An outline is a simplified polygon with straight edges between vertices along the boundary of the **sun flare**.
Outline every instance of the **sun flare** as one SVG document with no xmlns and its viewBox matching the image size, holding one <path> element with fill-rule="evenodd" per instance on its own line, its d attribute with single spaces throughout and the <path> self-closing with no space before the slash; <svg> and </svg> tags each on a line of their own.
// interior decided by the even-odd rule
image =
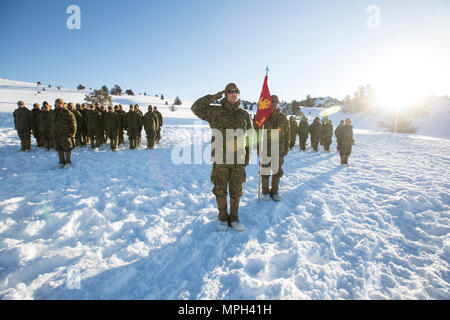
<svg viewBox="0 0 450 320">
<path fill-rule="evenodd" d="M 443 81 L 445 81 L 442 70 L 447 61 L 443 61 L 435 52 L 431 52 L 426 50 L 411 49 L 409 50 L 398 50 L 386 53 L 374 67 L 372 76 L 374 92 L 378 106 L 383 109 L 397 111 L 404 110 L 418 102 L 422 98 L 434 92 L 435 88 L 442 87 Z"/>
</svg>

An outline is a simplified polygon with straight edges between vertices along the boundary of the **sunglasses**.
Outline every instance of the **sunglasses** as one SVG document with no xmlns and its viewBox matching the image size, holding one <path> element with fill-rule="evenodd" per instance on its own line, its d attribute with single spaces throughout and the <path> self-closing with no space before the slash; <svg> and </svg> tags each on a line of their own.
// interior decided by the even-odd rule
<svg viewBox="0 0 450 320">
<path fill-rule="evenodd" d="M 235 94 L 239 94 L 241 92 L 237 89 L 230 89 L 232 90 L 228 90 L 227 93 L 232 94 L 237 93 Z"/>
</svg>

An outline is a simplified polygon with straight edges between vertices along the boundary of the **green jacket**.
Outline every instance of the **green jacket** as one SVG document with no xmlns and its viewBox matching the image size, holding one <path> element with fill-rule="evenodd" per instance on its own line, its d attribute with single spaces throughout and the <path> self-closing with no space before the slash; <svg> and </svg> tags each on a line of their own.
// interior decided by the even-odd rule
<svg viewBox="0 0 450 320">
<path fill-rule="evenodd" d="M 39 131 L 41 132 L 50 131 L 51 129 L 51 121 L 50 116 L 51 116 L 49 111 L 42 110 L 38 116 Z"/>
<path fill-rule="evenodd" d="M 158 128 L 162 127 L 163 123 L 163 119 L 162 114 L 158 111 L 154 111 L 154 112 L 156 115 L 159 123 L 158 124 Z"/>
<path fill-rule="evenodd" d="M 31 131 L 31 113 L 29 109 L 25 107 L 21 108 L 19 106 L 13 113 L 15 128 L 18 131 Z"/>
<path fill-rule="evenodd" d="M 314 120 L 314 121 L 309 127 L 309 131 L 311 135 L 311 139 L 319 139 L 321 135 L 321 124 L 318 120 Z"/>
<path fill-rule="evenodd" d="M 110 112 L 108 111 L 105 115 L 105 129 L 108 131 L 112 131 L 119 130 L 120 128 L 120 117 L 116 112 L 112 111 Z"/>
<path fill-rule="evenodd" d="M 86 114 L 86 125 L 87 129 L 100 129 L 101 113 L 95 109 L 93 110 L 88 110 Z"/>
<path fill-rule="evenodd" d="M 128 129 L 132 128 L 133 129 L 141 129 L 142 127 L 142 118 L 138 112 L 134 111 L 129 111 L 127 114 L 126 120 L 127 128 Z"/>
<path fill-rule="evenodd" d="M 289 120 L 290 132 L 290 141 L 296 140 L 297 131 L 298 127 L 298 125 L 295 119 L 293 120 Z"/>
<path fill-rule="evenodd" d="M 341 130 L 341 141 L 342 145 L 353 145 L 354 141 L 353 136 L 353 127 L 350 125 L 344 125 Z"/>
<path fill-rule="evenodd" d="M 309 125 L 307 120 L 306 119 L 302 119 L 298 127 L 297 132 L 300 139 L 304 139 L 305 140 L 308 138 L 309 134 Z"/>
<path fill-rule="evenodd" d="M 250 153 L 250 144 L 248 138 L 248 134 L 253 131 L 253 125 L 249 113 L 240 107 L 240 101 L 233 105 L 228 102 L 225 98 L 220 101 L 220 105 L 210 105 L 214 102 L 212 95 L 208 95 L 199 99 L 192 105 L 191 109 L 194 114 L 201 119 L 209 123 L 210 128 L 213 129 L 211 144 L 211 157 L 214 162 L 218 161 L 224 164 L 244 164 L 246 152 Z M 215 147 L 220 148 L 220 141 L 215 142 L 216 136 L 220 135 L 222 142 L 222 159 L 216 159 L 215 153 Z M 229 161 L 227 161 L 227 149 L 229 153 Z M 229 135 L 227 138 L 227 128 Z"/>
<path fill-rule="evenodd" d="M 158 130 L 159 126 L 159 121 L 157 116 L 155 112 L 152 112 L 148 111 L 144 116 L 143 120 L 144 130 L 147 132 L 155 132 Z"/>
<path fill-rule="evenodd" d="M 330 144 L 332 143 L 333 129 L 333 125 L 330 123 L 326 123 L 324 127 L 324 138 L 326 143 Z"/>
<path fill-rule="evenodd" d="M 265 132 L 267 135 L 267 152 L 267 156 L 271 156 L 272 133 L 270 129 L 278 130 L 279 134 L 279 142 L 278 140 L 279 148 L 279 155 L 281 156 L 285 154 L 289 150 L 290 138 L 290 130 L 289 121 L 283 113 L 282 114 L 278 107 L 269 117 L 264 125 L 264 129 L 269 129 Z M 266 139 L 266 137 L 263 137 L 263 141 Z M 263 148 L 265 147 L 263 143 Z"/>
<path fill-rule="evenodd" d="M 53 132 L 54 136 L 58 138 L 65 138 L 63 139 L 74 137 L 77 129 L 77 125 L 76 120 L 74 115 L 71 111 L 63 107 L 55 109 L 54 113 Z"/>
</svg>

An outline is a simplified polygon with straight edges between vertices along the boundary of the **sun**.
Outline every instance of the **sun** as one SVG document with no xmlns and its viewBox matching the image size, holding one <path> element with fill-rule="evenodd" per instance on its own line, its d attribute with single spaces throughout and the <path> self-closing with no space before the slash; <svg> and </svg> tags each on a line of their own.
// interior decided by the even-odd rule
<svg viewBox="0 0 450 320">
<path fill-rule="evenodd" d="M 442 86 L 442 81 L 445 81 L 442 62 L 436 54 L 427 50 L 415 48 L 407 50 L 400 50 L 398 49 L 386 52 L 373 67 L 372 83 L 377 106 L 384 110 L 395 111 L 402 111 L 412 106 L 422 98 L 434 92 L 438 88 Z"/>
</svg>

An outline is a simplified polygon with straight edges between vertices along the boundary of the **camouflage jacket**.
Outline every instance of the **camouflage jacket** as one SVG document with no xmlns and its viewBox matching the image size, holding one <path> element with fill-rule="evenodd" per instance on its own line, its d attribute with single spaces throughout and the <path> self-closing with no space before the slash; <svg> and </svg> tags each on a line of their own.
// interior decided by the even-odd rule
<svg viewBox="0 0 450 320">
<path fill-rule="evenodd" d="M 53 128 L 53 133 L 55 137 L 62 138 L 69 138 L 75 135 L 77 129 L 77 125 L 76 120 L 74 115 L 71 111 L 63 107 L 58 108 L 54 110 L 54 120 L 52 124 Z"/>
<path fill-rule="evenodd" d="M 351 145 L 354 143 L 353 134 L 353 127 L 350 125 L 344 125 L 341 129 L 341 143 L 344 145 Z"/>
<path fill-rule="evenodd" d="M 253 126 L 252 121 L 248 112 L 240 108 L 240 100 L 234 106 L 228 102 L 225 98 L 220 101 L 220 105 L 210 105 L 214 102 L 212 95 L 208 95 L 199 99 L 192 105 L 191 109 L 194 114 L 201 119 L 209 123 L 210 128 L 212 129 L 211 152 L 212 161 L 217 163 L 232 164 L 245 164 L 245 154 L 251 152 L 250 144 L 248 138 L 248 134 L 253 131 Z M 216 148 L 220 148 L 220 143 L 222 146 L 222 158 L 216 155 Z M 222 140 L 216 142 L 216 137 Z M 227 159 L 227 150 L 228 152 L 228 162 Z"/>
<path fill-rule="evenodd" d="M 98 111 L 94 109 L 95 110 L 91 110 L 87 111 L 86 116 L 86 127 L 89 129 L 100 129 L 101 113 Z"/>
<path fill-rule="evenodd" d="M 146 132 L 155 132 L 158 130 L 159 126 L 159 121 L 157 116 L 155 112 L 151 112 L 149 111 L 144 115 L 143 122 L 144 128 Z"/>
<path fill-rule="evenodd" d="M 290 140 L 296 140 L 297 131 L 298 127 L 296 120 L 289 120 L 290 132 Z"/>
<path fill-rule="evenodd" d="M 133 129 L 138 129 L 142 128 L 142 118 L 138 112 L 134 111 L 129 111 L 126 118 L 127 128 L 128 129 L 132 128 Z"/>
<path fill-rule="evenodd" d="M 297 132 L 300 138 L 302 138 L 307 139 L 309 134 L 309 125 L 307 120 L 303 120 L 302 118 L 298 127 Z"/>
<path fill-rule="evenodd" d="M 120 117 L 116 112 L 112 111 L 111 112 L 107 112 L 105 115 L 105 129 L 109 131 L 119 130 L 120 128 Z"/>
<path fill-rule="evenodd" d="M 40 132 L 49 131 L 51 130 L 51 115 L 49 111 L 42 110 L 39 115 L 38 117 L 39 129 Z"/>
<path fill-rule="evenodd" d="M 13 113 L 15 128 L 18 131 L 26 131 L 31 130 L 31 113 L 29 109 L 25 107 L 21 108 L 17 108 Z"/>
<path fill-rule="evenodd" d="M 271 157 L 271 147 L 272 139 L 272 132 L 270 129 L 274 129 L 278 130 L 279 140 L 278 138 L 279 150 L 279 155 L 281 156 L 289 150 L 290 138 L 290 130 L 289 121 L 283 113 L 282 114 L 278 107 L 269 117 L 264 125 L 264 129 L 269 129 L 265 132 L 267 133 L 267 146 L 268 150 L 267 155 Z M 264 143 L 263 144 L 263 148 L 265 148 Z M 263 139 L 266 139 L 264 136 Z"/>
<path fill-rule="evenodd" d="M 321 134 L 321 126 L 320 122 L 315 120 L 309 127 L 309 131 L 311 135 L 311 138 L 319 138 Z"/>
<path fill-rule="evenodd" d="M 339 124 L 336 128 L 335 131 L 335 135 L 337 143 L 341 143 L 342 137 L 342 129 L 344 126 L 343 124 Z"/>
<path fill-rule="evenodd" d="M 159 124 L 158 122 L 158 128 L 160 128 L 163 124 L 163 119 L 162 114 L 158 111 L 153 112 L 156 114 Z"/>
</svg>

